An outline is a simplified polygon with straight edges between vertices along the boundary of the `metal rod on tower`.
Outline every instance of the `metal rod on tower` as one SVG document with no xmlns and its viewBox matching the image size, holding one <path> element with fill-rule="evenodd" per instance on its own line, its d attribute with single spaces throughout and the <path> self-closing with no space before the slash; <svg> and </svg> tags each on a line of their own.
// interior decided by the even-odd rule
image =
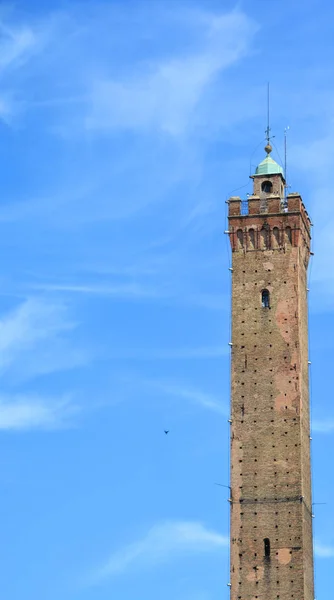
<svg viewBox="0 0 334 600">
<path fill-rule="evenodd" d="M 270 141 L 270 84 L 268 81 L 267 88 L 267 123 L 266 136 L 267 142 L 269 145 Z"/>
<path fill-rule="evenodd" d="M 287 126 L 284 130 L 284 166 L 285 190 L 285 201 L 287 198 L 288 183 L 287 180 L 287 131 L 289 130 L 289 126 Z"/>
</svg>

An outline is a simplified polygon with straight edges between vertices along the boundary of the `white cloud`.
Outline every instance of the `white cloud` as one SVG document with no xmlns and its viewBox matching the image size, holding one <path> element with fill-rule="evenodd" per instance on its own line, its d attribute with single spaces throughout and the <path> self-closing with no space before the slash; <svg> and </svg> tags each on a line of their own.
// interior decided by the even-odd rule
<svg viewBox="0 0 334 600">
<path fill-rule="evenodd" d="M 35 34 L 32 29 L 26 26 L 18 27 L 12 27 L 8 25 L 3 21 L 0 21 L 0 73 L 9 67 L 13 67 L 21 65 L 27 60 L 37 43 L 37 39 Z"/>
<path fill-rule="evenodd" d="M 314 549 L 315 555 L 316 556 L 320 558 L 330 558 L 334 557 L 334 547 L 324 545 L 319 542 L 315 541 L 314 545 Z"/>
<path fill-rule="evenodd" d="M 70 347 L 66 334 L 74 330 L 77 324 L 70 320 L 66 306 L 61 303 L 57 303 L 36 298 L 30 298 L 21 304 L 12 311 L 0 318 L 0 372 L 3 376 L 9 372 L 15 375 L 15 379 L 28 378 L 33 375 L 71 368 L 86 362 L 88 358 L 84 351 Z"/>
<path fill-rule="evenodd" d="M 329 419 L 325 421 L 320 420 L 316 420 L 312 421 L 312 432 L 317 433 L 330 433 L 334 431 L 334 420 Z"/>
<path fill-rule="evenodd" d="M 185 288 L 181 281 L 172 281 L 172 274 L 168 273 L 165 276 L 162 272 L 148 280 L 131 282 L 121 281 L 99 282 L 91 282 L 87 281 L 75 283 L 52 283 L 30 284 L 29 289 L 41 292 L 65 293 L 76 295 L 98 296 L 114 298 L 119 298 L 136 301 L 154 301 L 161 300 L 170 304 L 175 304 L 183 306 L 193 306 L 199 309 L 211 311 L 227 311 L 229 304 L 229 299 L 225 293 L 209 293 L 189 291 L 189 289 Z M 221 354 L 227 353 L 220 349 Z M 174 276 L 177 271 L 176 267 L 174 270 Z"/>
<path fill-rule="evenodd" d="M 228 347 L 218 346 L 202 346 L 204 347 L 174 348 L 140 348 L 118 349 L 114 352 L 112 352 L 112 356 L 116 358 L 134 359 L 143 360 L 180 360 L 203 359 L 220 358 L 229 354 Z"/>
<path fill-rule="evenodd" d="M 228 537 L 207 528 L 199 522 L 177 521 L 171 521 L 156 525 L 149 530 L 144 538 L 128 545 L 112 554 L 103 566 L 95 571 L 92 578 L 92 582 L 98 582 L 114 575 L 122 573 L 136 567 L 145 568 L 151 568 L 184 555 L 195 553 L 211 552 L 228 546 Z"/>
<path fill-rule="evenodd" d="M 171 397 L 185 399 L 196 405 L 198 405 L 206 409 L 223 415 L 227 415 L 227 409 L 222 399 L 212 394 L 203 392 L 196 387 L 196 388 L 166 381 L 151 381 L 144 382 L 149 388 L 156 390 L 161 394 Z"/>
<path fill-rule="evenodd" d="M 98 4 L 88 13 L 74 5 L 63 11 L 49 11 L 43 19 L 31 17 L 20 24 L 21 15 L 13 8 L 6 17 L 0 17 L 0 73 L 15 75 L 15 79 L 5 80 L 5 90 L 15 89 L 24 104 L 24 109 L 41 110 L 58 109 L 60 118 L 48 124 L 52 131 L 65 136 L 68 128 L 72 137 L 74 131 L 90 129 L 102 132 L 117 128 L 163 131 L 173 136 L 181 133 L 186 129 L 205 93 L 218 75 L 242 59 L 248 52 L 253 38 L 258 30 L 258 25 L 241 10 L 226 12 L 212 12 L 186 7 L 182 3 L 173 11 L 163 2 L 160 6 L 129 10 L 125 19 L 123 9 Z M 29 60 L 30 75 L 39 77 L 39 84 L 32 90 L 28 79 L 16 77 Z M 154 53 L 143 43 L 144 38 L 156 43 Z M 132 50 L 130 64 L 126 63 L 128 52 L 123 53 L 124 46 Z M 31 57 L 39 59 L 30 65 Z M 226 102 L 230 102 L 230 95 L 226 93 Z M 63 44 L 54 43 L 61 38 Z M 138 27 L 138 17 L 143 21 Z"/>
<path fill-rule="evenodd" d="M 308 194 L 307 209 L 314 224 L 311 231 L 312 237 L 312 249 L 315 255 L 311 260 L 309 271 L 309 279 L 311 291 L 310 303 L 315 312 L 320 312 L 332 311 L 334 288 L 334 272 L 332 268 L 332 258 L 334 250 L 334 239 L 332 234 L 334 223 L 332 205 L 332 190 L 328 179 L 328 175 L 334 163 L 334 151 L 332 141 L 334 130 L 334 118 L 328 118 L 325 135 L 320 135 L 314 139 L 309 139 L 302 144 L 293 146 L 291 153 L 291 161 L 295 170 L 300 172 L 308 188 Z M 327 105 L 331 105 L 328 97 Z M 317 292 L 312 294 L 312 290 Z"/>
<path fill-rule="evenodd" d="M 290 151 L 291 156 L 290 161 L 294 168 L 299 169 L 311 175 L 314 180 L 318 180 L 319 185 L 323 180 L 323 176 L 332 166 L 334 158 L 334 151 L 332 141 L 334 130 L 334 120 L 331 116 L 326 123 L 326 133 L 315 138 L 307 140 L 307 143 L 293 145 Z M 332 100 L 332 91 L 330 95 Z M 329 99 L 327 95 L 327 104 Z"/>
<path fill-rule="evenodd" d="M 163 132 L 175 137 L 187 130 L 189 124 L 199 124 L 203 129 L 202 108 L 216 130 L 217 117 L 230 124 L 232 112 L 239 121 L 252 104 L 258 111 L 258 100 L 240 104 L 242 94 L 233 94 L 233 102 L 227 86 L 219 91 L 220 109 L 213 118 L 212 98 L 201 107 L 201 102 L 221 73 L 237 63 L 250 51 L 251 43 L 259 28 L 257 23 L 240 10 L 225 12 L 210 12 L 180 5 L 176 11 L 163 4 L 155 9 L 142 7 L 141 14 L 145 30 L 138 26 L 138 14 L 135 8 L 128 12 L 128 18 L 124 20 L 124 11 L 98 4 L 90 14 L 73 5 L 66 11 L 49 11 L 43 19 L 32 18 L 19 25 L 21 15 L 12 10 L 13 19 L 0 18 L 0 74 L 5 76 L 2 89 L 6 96 L 0 98 L 0 114 L 9 121 L 12 115 L 29 110 L 48 112 L 48 130 L 67 139 L 90 130 L 99 133 L 121 128 L 144 131 Z M 155 41 L 156 50 L 153 55 L 143 42 L 145 38 Z M 127 64 L 126 59 L 127 53 L 123 56 L 123 44 L 129 47 L 134 58 Z M 101 47 L 101 38 L 106 41 Z M 55 43 L 61 38 L 62 44 Z"/>
<path fill-rule="evenodd" d="M 2 370 L 16 358 L 17 354 L 25 350 L 32 349 L 38 342 L 62 331 L 74 327 L 64 319 L 64 306 L 44 302 L 35 298 L 27 300 L 0 320 L 0 369 Z"/>
<path fill-rule="evenodd" d="M 67 292 L 75 294 L 82 294 L 104 296 L 111 296 L 127 298 L 156 297 L 160 295 L 155 289 L 151 289 L 145 286 L 134 283 L 117 283 L 105 284 L 95 283 L 71 284 L 61 283 L 59 284 L 44 284 L 31 286 L 35 289 L 54 292 Z"/>
<path fill-rule="evenodd" d="M 198 38 L 199 48 L 187 56 L 165 59 L 156 64 L 151 62 L 144 73 L 142 68 L 138 68 L 136 73 L 118 80 L 109 78 L 98 79 L 94 82 L 91 98 L 91 112 L 86 121 L 87 129 L 104 130 L 118 128 L 162 131 L 173 136 L 184 132 L 205 91 L 221 71 L 229 67 L 238 61 L 246 54 L 251 40 L 257 29 L 256 24 L 241 12 L 234 11 L 220 16 L 203 13 L 185 14 L 190 18 L 196 17 L 197 27 L 201 19 L 201 34 Z"/>
<path fill-rule="evenodd" d="M 9 27 L 0 17 L 0 78 L 3 80 L 7 73 L 11 72 L 25 63 L 36 49 L 37 45 L 37 39 L 35 34 L 31 28 L 26 26 L 18 27 Z M 22 103 L 16 100 L 16 93 L 12 87 L 13 83 L 6 87 L 2 81 L 2 88 L 0 98 L 0 117 L 6 124 L 10 124 L 13 116 L 19 112 Z"/>
<path fill-rule="evenodd" d="M 56 429 L 68 426 L 71 422 L 72 417 L 80 411 L 79 407 L 73 404 L 68 397 L 60 400 L 55 400 L 51 398 L 42 398 L 22 395 L 12 396 L 0 395 L 0 430 L 11 430 L 15 431 L 43 429 Z"/>
<path fill-rule="evenodd" d="M 23 14 L 16 10 L 16 6 L 8 4 L 0 7 L 0 75 L 1 85 L 0 108 L 0 118 L 8 124 L 12 124 L 15 118 L 24 113 L 28 107 L 33 105 L 32 97 L 36 98 L 36 91 L 41 89 L 42 85 L 33 84 L 33 91 L 31 95 L 32 88 L 28 83 L 33 79 L 34 69 L 36 59 L 40 60 L 39 67 L 50 54 L 43 51 L 48 47 L 48 52 L 53 41 L 57 38 L 57 27 L 62 21 L 62 12 L 56 17 L 56 13 L 49 14 L 46 19 L 41 19 L 37 16 L 32 16 L 23 23 L 22 18 Z"/>
</svg>

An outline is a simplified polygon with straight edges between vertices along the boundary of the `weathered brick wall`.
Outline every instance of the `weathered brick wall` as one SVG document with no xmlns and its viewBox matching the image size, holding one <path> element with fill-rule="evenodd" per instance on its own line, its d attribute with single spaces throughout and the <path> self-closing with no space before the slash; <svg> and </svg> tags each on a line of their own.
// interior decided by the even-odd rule
<svg viewBox="0 0 334 600">
<path fill-rule="evenodd" d="M 229 228 L 232 251 L 232 345 L 231 407 L 231 600 L 313 600 L 313 575 L 309 421 L 306 274 L 309 254 L 309 219 L 299 196 L 295 195 L 290 202 L 289 211 L 271 213 L 240 216 L 240 202 L 234 198 L 230 204 Z M 262 307 L 261 296 L 263 288 L 270 292 L 270 308 Z M 265 556 L 264 539 L 270 539 L 270 556 Z"/>
</svg>

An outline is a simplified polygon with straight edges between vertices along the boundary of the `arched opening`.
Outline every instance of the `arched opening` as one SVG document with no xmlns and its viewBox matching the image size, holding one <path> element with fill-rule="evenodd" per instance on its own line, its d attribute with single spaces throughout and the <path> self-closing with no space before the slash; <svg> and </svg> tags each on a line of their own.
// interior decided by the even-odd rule
<svg viewBox="0 0 334 600">
<path fill-rule="evenodd" d="M 263 308 L 270 308 L 270 294 L 268 290 L 267 289 L 263 289 L 265 290 L 262 290 L 262 297 L 261 299 Z"/>
<path fill-rule="evenodd" d="M 255 249 L 255 233 L 254 229 L 250 229 L 248 233 L 249 237 L 249 245 L 250 249 Z"/>
<path fill-rule="evenodd" d="M 272 193 L 273 186 L 271 181 L 263 181 L 261 185 L 261 190 L 266 193 Z"/>
<path fill-rule="evenodd" d="M 268 249 L 269 247 L 269 232 L 267 228 L 263 227 L 260 232 L 260 247 L 263 249 Z"/>
<path fill-rule="evenodd" d="M 241 249 L 243 248 L 244 242 L 243 243 L 244 238 L 243 231 L 240 229 L 238 229 L 237 232 L 237 236 L 238 248 Z"/>
<path fill-rule="evenodd" d="M 285 232 L 286 236 L 286 242 L 289 244 L 293 243 L 292 242 L 292 232 L 291 227 L 287 226 Z"/>
<path fill-rule="evenodd" d="M 273 230 L 273 239 L 272 237 L 273 243 L 273 247 L 275 248 L 279 247 L 280 243 L 279 236 L 279 229 L 278 227 L 274 227 Z"/>
<path fill-rule="evenodd" d="M 265 538 L 264 541 L 264 554 L 266 558 L 269 558 L 270 556 L 270 542 L 269 538 Z"/>
</svg>

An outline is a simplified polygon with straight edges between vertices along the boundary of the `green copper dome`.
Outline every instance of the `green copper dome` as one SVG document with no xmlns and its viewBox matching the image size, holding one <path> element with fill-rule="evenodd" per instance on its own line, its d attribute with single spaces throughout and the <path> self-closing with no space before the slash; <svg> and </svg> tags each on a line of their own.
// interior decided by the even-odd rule
<svg viewBox="0 0 334 600">
<path fill-rule="evenodd" d="M 282 167 L 275 161 L 269 155 L 272 149 L 268 141 L 267 147 L 266 145 L 265 150 L 267 154 L 265 159 L 256 167 L 255 175 L 266 175 L 281 174 L 284 178 L 284 172 Z"/>
<path fill-rule="evenodd" d="M 258 175 L 264 175 L 279 174 L 284 175 L 283 168 L 269 156 L 267 156 L 258 166 L 256 169 L 255 174 Z"/>
</svg>

